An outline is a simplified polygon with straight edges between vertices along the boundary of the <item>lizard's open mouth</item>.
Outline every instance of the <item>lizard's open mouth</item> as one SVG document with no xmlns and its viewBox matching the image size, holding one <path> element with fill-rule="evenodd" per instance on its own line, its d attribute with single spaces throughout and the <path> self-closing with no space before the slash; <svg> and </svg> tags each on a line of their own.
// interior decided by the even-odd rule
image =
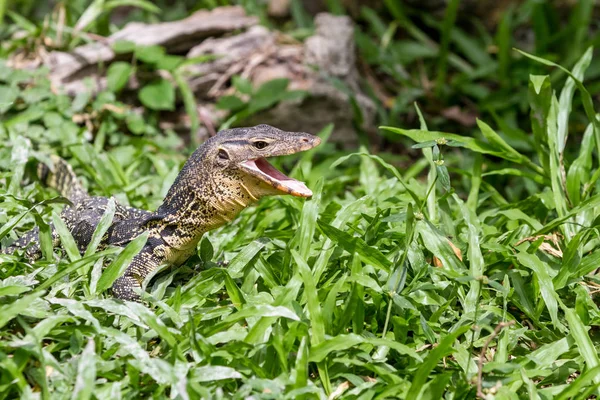
<svg viewBox="0 0 600 400">
<path fill-rule="evenodd" d="M 289 177 L 278 170 L 269 163 L 263 158 L 258 158 L 258 159 L 246 161 L 240 164 L 248 173 L 260 179 L 271 186 L 279 190 L 297 197 L 311 197 L 313 193 L 305 184 L 305 183 Z"/>
</svg>

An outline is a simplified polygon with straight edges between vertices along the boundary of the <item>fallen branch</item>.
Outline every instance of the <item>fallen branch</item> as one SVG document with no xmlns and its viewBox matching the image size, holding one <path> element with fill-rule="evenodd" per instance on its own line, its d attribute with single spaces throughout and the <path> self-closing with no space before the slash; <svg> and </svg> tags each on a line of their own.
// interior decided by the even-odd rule
<svg viewBox="0 0 600 400">
<path fill-rule="evenodd" d="M 50 69 L 50 78 L 54 88 L 60 88 L 70 94 L 75 94 L 80 91 L 88 89 L 83 84 L 83 79 L 97 74 L 98 64 L 107 65 L 117 57 L 111 46 L 118 41 L 127 41 L 144 46 L 157 45 L 164 46 L 169 53 L 177 53 L 186 52 L 205 38 L 222 35 L 235 30 L 249 27 L 258 23 L 257 18 L 246 14 L 242 7 L 220 7 L 209 11 L 201 10 L 182 20 L 153 24 L 148 24 L 135 22 L 127 24 L 124 28 L 105 39 L 77 47 L 69 53 L 56 51 L 49 54 L 44 62 Z"/>
</svg>

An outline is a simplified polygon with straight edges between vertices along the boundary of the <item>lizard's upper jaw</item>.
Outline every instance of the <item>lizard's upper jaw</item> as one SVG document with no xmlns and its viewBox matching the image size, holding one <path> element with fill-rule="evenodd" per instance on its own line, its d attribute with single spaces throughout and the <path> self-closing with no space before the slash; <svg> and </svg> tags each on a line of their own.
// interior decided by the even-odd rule
<svg viewBox="0 0 600 400">
<path fill-rule="evenodd" d="M 311 197 L 313 193 L 305 184 L 305 183 L 289 177 L 284 174 L 271 165 L 266 159 L 262 158 L 252 160 L 244 161 L 240 165 L 247 173 L 259 179 L 269 185 L 282 192 L 299 197 Z"/>
</svg>

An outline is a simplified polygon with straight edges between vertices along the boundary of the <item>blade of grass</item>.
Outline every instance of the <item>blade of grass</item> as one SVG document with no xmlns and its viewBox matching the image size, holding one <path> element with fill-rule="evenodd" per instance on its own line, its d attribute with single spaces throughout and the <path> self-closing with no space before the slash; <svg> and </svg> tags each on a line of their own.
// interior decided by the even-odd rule
<svg viewBox="0 0 600 400">
<path fill-rule="evenodd" d="M 556 329 L 563 331 L 567 330 L 565 327 L 560 321 L 558 317 L 558 305 L 559 297 L 554 288 L 552 280 L 547 271 L 551 268 L 536 256 L 521 250 L 516 254 L 516 258 L 520 264 L 532 270 L 536 276 L 539 284 L 540 293 L 543 300 L 550 315 L 552 322 Z"/>
<path fill-rule="evenodd" d="M 358 237 L 355 237 L 343 231 L 325 223 L 319 221 L 318 224 L 319 229 L 330 239 L 339 245 L 351 254 L 358 254 L 361 259 L 365 262 L 383 270 L 388 271 L 390 270 L 392 264 L 377 248 L 370 246 L 362 239 Z"/>
<path fill-rule="evenodd" d="M 518 52 L 527 57 L 545 65 L 556 67 L 567 74 L 575 83 L 582 97 L 582 101 L 587 118 L 594 126 L 594 135 L 596 143 L 597 154 L 600 154 L 600 120 L 596 117 L 596 113 L 594 109 L 593 100 L 590 94 L 585 87 L 582 82 L 567 69 L 555 63 L 539 57 L 530 54 L 518 49 L 514 49 Z M 593 48 L 589 47 L 581 58 L 587 58 L 592 56 L 593 52 Z"/>
<path fill-rule="evenodd" d="M 415 374 L 406 396 L 406 400 L 416 400 L 432 370 L 442 358 L 450 354 L 454 351 L 453 346 L 458 337 L 467 332 L 470 328 L 470 326 L 463 326 L 453 332 L 446 335 L 432 351 L 427 356 L 421 364 Z"/>
<path fill-rule="evenodd" d="M 304 260 L 296 250 L 292 249 L 291 252 L 303 281 L 307 300 L 307 308 L 310 316 L 311 326 L 311 347 L 317 346 L 325 340 L 325 326 L 322 315 L 321 307 L 319 303 L 318 294 L 313 274 Z M 317 366 L 322 383 L 326 393 L 330 394 L 332 390 L 326 362 L 318 362 Z"/>
<path fill-rule="evenodd" d="M 58 214 L 54 212 L 52 216 L 53 224 L 60 238 L 62 247 L 64 248 L 71 262 L 74 262 L 80 259 L 81 257 L 78 247 L 71 233 L 65 223 L 62 219 Z"/>
<path fill-rule="evenodd" d="M 100 220 L 95 230 L 84 254 L 84 256 L 88 256 L 94 253 L 97 249 L 101 241 L 108 230 L 112 224 L 115 212 L 115 202 L 114 198 L 110 198 L 108 202 L 105 210 L 103 215 Z"/>
<path fill-rule="evenodd" d="M 77 370 L 77 376 L 75 382 L 75 386 L 71 398 L 74 399 L 81 399 L 85 400 L 90 399 L 94 390 L 96 378 L 96 364 L 95 343 L 93 339 L 89 339 L 87 344 L 78 361 Z"/>
<path fill-rule="evenodd" d="M 56 282 L 69 274 L 81 268 L 90 264 L 100 258 L 105 256 L 115 254 L 118 250 L 118 248 L 109 248 L 109 249 L 93 254 L 87 257 L 81 258 L 74 262 L 70 263 L 67 267 L 60 270 L 36 288 L 36 292 L 37 291 L 43 290 L 49 287 Z"/>
<path fill-rule="evenodd" d="M 117 257 L 105 270 L 98 281 L 97 286 L 96 293 L 100 293 L 111 287 L 115 280 L 124 274 L 125 271 L 135 256 L 141 252 L 148 239 L 148 232 L 144 232 L 129 243 Z"/>
</svg>

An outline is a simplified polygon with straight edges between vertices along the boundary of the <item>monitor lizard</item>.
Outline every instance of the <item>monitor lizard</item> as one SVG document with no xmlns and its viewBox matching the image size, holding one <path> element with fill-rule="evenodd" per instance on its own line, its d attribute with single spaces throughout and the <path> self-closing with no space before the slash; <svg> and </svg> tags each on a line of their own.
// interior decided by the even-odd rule
<svg viewBox="0 0 600 400">
<path fill-rule="evenodd" d="M 204 233 L 233 220 L 239 212 L 262 197 L 285 194 L 306 198 L 312 196 L 312 192 L 303 182 L 287 177 L 266 161 L 268 157 L 293 154 L 310 149 L 320 144 L 320 138 L 311 134 L 285 131 L 264 124 L 247 128 L 236 128 L 224 130 L 200 145 L 187 161 L 167 193 L 162 204 L 153 212 L 116 204 L 115 212 L 112 223 L 102 240 L 101 246 L 125 246 L 142 233 L 148 232 L 148 239 L 141 252 L 134 257 L 123 275 L 113 283 L 112 292 L 116 298 L 138 302 L 142 282 L 148 274 L 163 265 L 180 265 L 196 252 L 197 245 Z M 38 167 L 38 175 L 45 184 L 58 190 L 71 204 L 65 207 L 61 215 L 83 255 L 109 202 L 109 198 L 90 195 L 81 184 L 70 165 L 60 157 L 53 156 L 53 168 L 41 163 Z M 35 227 L 2 252 L 11 253 L 18 249 L 25 249 L 25 254 L 31 261 L 40 258 L 39 230 Z M 59 246 L 59 235 L 52 228 L 53 246 Z"/>
</svg>

